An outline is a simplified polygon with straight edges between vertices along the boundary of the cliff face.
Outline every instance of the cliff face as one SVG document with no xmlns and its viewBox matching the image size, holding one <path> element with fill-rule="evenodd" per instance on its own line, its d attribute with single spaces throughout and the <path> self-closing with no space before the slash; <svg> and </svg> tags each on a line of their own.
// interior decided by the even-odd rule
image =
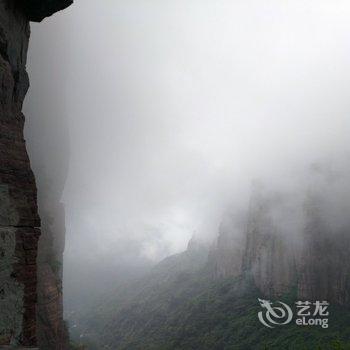
<svg viewBox="0 0 350 350">
<path fill-rule="evenodd" d="M 39 241 L 38 258 L 38 306 L 37 311 L 38 333 L 38 343 L 41 349 L 60 350 L 68 349 L 69 337 L 63 318 L 62 272 L 65 231 L 65 213 L 63 205 L 57 200 L 53 201 L 45 206 L 45 202 L 39 200 L 40 203 L 39 208 L 43 207 L 44 209 L 39 209 L 40 215 L 42 219 L 41 236 Z"/>
<path fill-rule="evenodd" d="M 237 277 L 241 275 L 243 270 L 243 263 L 244 251 L 246 244 L 246 238 L 243 225 L 237 225 L 230 217 L 226 217 L 221 224 L 219 228 L 219 235 L 215 246 L 211 250 L 209 254 L 209 266 L 214 277 L 224 278 L 229 277 Z"/>
<path fill-rule="evenodd" d="M 251 280 L 264 296 L 276 298 L 296 288 L 300 300 L 325 300 L 338 304 L 349 304 L 350 270 L 350 241 L 348 224 L 332 229 L 327 219 L 327 213 L 322 209 L 323 199 L 314 194 L 310 195 L 305 199 L 302 214 L 302 224 L 293 226 L 293 230 L 289 231 L 276 220 L 275 208 L 282 204 L 260 194 L 255 194 L 252 198 L 245 227 L 240 229 L 245 239 L 236 240 L 237 232 L 233 224 L 220 233 L 216 247 L 211 253 L 210 265 L 214 267 L 214 277 L 232 277 L 245 276 Z"/>
<path fill-rule="evenodd" d="M 342 224 L 334 226 L 327 222 L 327 209 L 322 206 L 322 199 L 316 194 L 310 193 L 306 199 L 304 208 L 305 216 L 305 224 L 303 240 L 303 247 L 300 261 L 299 274 L 298 292 L 301 298 L 330 300 L 339 304 L 350 304 L 350 247 L 349 226 Z"/>
<path fill-rule="evenodd" d="M 37 344 L 36 336 L 37 332 L 36 321 L 37 287 L 37 250 L 40 233 L 40 222 L 37 206 L 37 193 L 35 181 L 30 165 L 23 136 L 24 117 L 21 111 L 23 102 L 29 85 L 26 69 L 26 58 L 30 31 L 29 26 L 29 19 L 39 20 L 52 13 L 61 1 L 56 1 L 55 8 L 52 1 L 40 1 L 41 17 L 37 17 L 32 13 L 33 7 L 38 1 L 26 1 L 25 13 L 22 2 L 0 0 L 0 79 L 1 83 L 0 98 L 0 240 L 0 345 L 19 344 L 26 346 L 32 346 Z"/>
<path fill-rule="evenodd" d="M 64 88 L 66 79 L 61 68 L 51 66 L 56 62 L 62 66 L 68 60 L 67 51 L 63 52 L 55 43 L 62 39 L 62 32 L 53 22 L 52 27 L 56 30 L 50 30 L 51 24 L 42 27 L 37 26 L 33 29 L 29 52 L 31 59 L 28 66 L 32 86 L 28 93 L 24 106 L 26 118 L 25 135 L 27 142 L 27 148 L 38 187 L 38 202 L 39 214 L 42 222 L 38 253 L 38 343 L 42 349 L 64 349 L 68 338 L 62 318 L 63 309 L 62 300 L 62 277 L 63 255 L 65 240 L 65 209 L 61 199 L 65 184 L 69 166 L 69 154 L 70 146 Z M 47 87 L 49 77 L 54 77 L 54 83 Z M 50 34 L 45 33 L 45 28 L 49 28 Z M 43 76 L 44 72 L 48 72 L 48 76 Z M 64 57 L 58 62 L 57 57 Z"/>
<path fill-rule="evenodd" d="M 287 291 L 292 287 L 296 280 L 294 257 L 293 240 L 288 241 L 287 237 L 283 235 L 280 228 L 274 223 L 273 216 L 271 212 L 271 203 L 258 195 L 252 198 L 246 228 L 247 242 L 243 259 L 243 271 L 251 276 L 255 284 L 265 295 L 274 296 L 280 295 Z"/>
</svg>

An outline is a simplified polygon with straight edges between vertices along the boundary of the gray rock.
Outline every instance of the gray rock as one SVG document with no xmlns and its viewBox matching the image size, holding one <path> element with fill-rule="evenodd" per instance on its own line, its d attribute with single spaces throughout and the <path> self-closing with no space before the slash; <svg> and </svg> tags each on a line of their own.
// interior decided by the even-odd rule
<svg viewBox="0 0 350 350">
<path fill-rule="evenodd" d="M 18 3 L 30 21 L 41 22 L 45 18 L 50 16 L 55 13 L 68 7 L 73 3 L 73 0 L 20 0 Z"/>
</svg>

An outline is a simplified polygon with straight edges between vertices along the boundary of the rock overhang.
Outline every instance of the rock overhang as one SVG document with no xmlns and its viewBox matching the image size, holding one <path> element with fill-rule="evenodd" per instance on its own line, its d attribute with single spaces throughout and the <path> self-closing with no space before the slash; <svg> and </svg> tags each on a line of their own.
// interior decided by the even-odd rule
<svg viewBox="0 0 350 350">
<path fill-rule="evenodd" d="M 62 10 L 70 6 L 73 2 L 73 0 L 18 0 L 19 5 L 26 16 L 30 21 L 37 22 L 41 22 L 45 18 L 50 16 L 57 12 Z"/>
</svg>

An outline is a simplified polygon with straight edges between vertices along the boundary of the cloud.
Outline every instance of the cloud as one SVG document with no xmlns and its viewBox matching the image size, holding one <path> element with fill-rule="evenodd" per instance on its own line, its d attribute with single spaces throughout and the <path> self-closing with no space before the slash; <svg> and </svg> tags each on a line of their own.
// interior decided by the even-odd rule
<svg viewBox="0 0 350 350">
<path fill-rule="evenodd" d="M 32 81 L 26 107 L 27 120 L 26 133 L 33 164 L 38 175 L 40 188 L 42 167 L 46 167 L 53 184 L 59 184 L 57 194 L 64 188 L 62 200 L 66 208 L 67 237 L 66 256 L 70 263 L 108 257 L 108 264 L 118 264 L 123 259 L 131 261 L 147 258 L 156 261 L 169 254 L 183 250 L 192 234 L 210 239 L 214 238 L 226 208 L 247 208 L 252 180 L 258 179 L 274 189 L 290 192 L 307 181 L 305 171 L 313 162 L 338 163 L 349 155 L 349 99 L 350 5 L 345 1 L 256 1 L 184 1 L 106 0 L 102 3 L 91 0 L 79 1 L 64 13 L 32 27 L 32 40 L 28 66 Z"/>
</svg>

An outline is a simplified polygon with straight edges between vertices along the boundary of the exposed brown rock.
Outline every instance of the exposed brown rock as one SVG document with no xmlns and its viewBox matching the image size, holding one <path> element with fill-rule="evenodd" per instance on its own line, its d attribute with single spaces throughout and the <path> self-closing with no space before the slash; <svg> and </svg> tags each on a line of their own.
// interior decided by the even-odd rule
<svg viewBox="0 0 350 350">
<path fill-rule="evenodd" d="M 38 2 L 26 0 L 26 13 L 17 1 L 0 0 L 0 174 L 0 326 L 0 346 L 12 345 L 33 346 L 37 345 L 37 325 L 36 318 L 37 296 L 37 258 L 38 242 L 40 234 L 40 221 L 37 205 L 37 191 L 34 176 L 30 166 L 23 135 L 24 117 L 21 111 L 24 98 L 28 89 L 29 83 L 26 71 L 26 58 L 30 31 L 29 26 L 29 19 L 36 19 L 33 8 Z M 68 5 L 67 1 L 40 1 L 40 18 Z"/>
</svg>

